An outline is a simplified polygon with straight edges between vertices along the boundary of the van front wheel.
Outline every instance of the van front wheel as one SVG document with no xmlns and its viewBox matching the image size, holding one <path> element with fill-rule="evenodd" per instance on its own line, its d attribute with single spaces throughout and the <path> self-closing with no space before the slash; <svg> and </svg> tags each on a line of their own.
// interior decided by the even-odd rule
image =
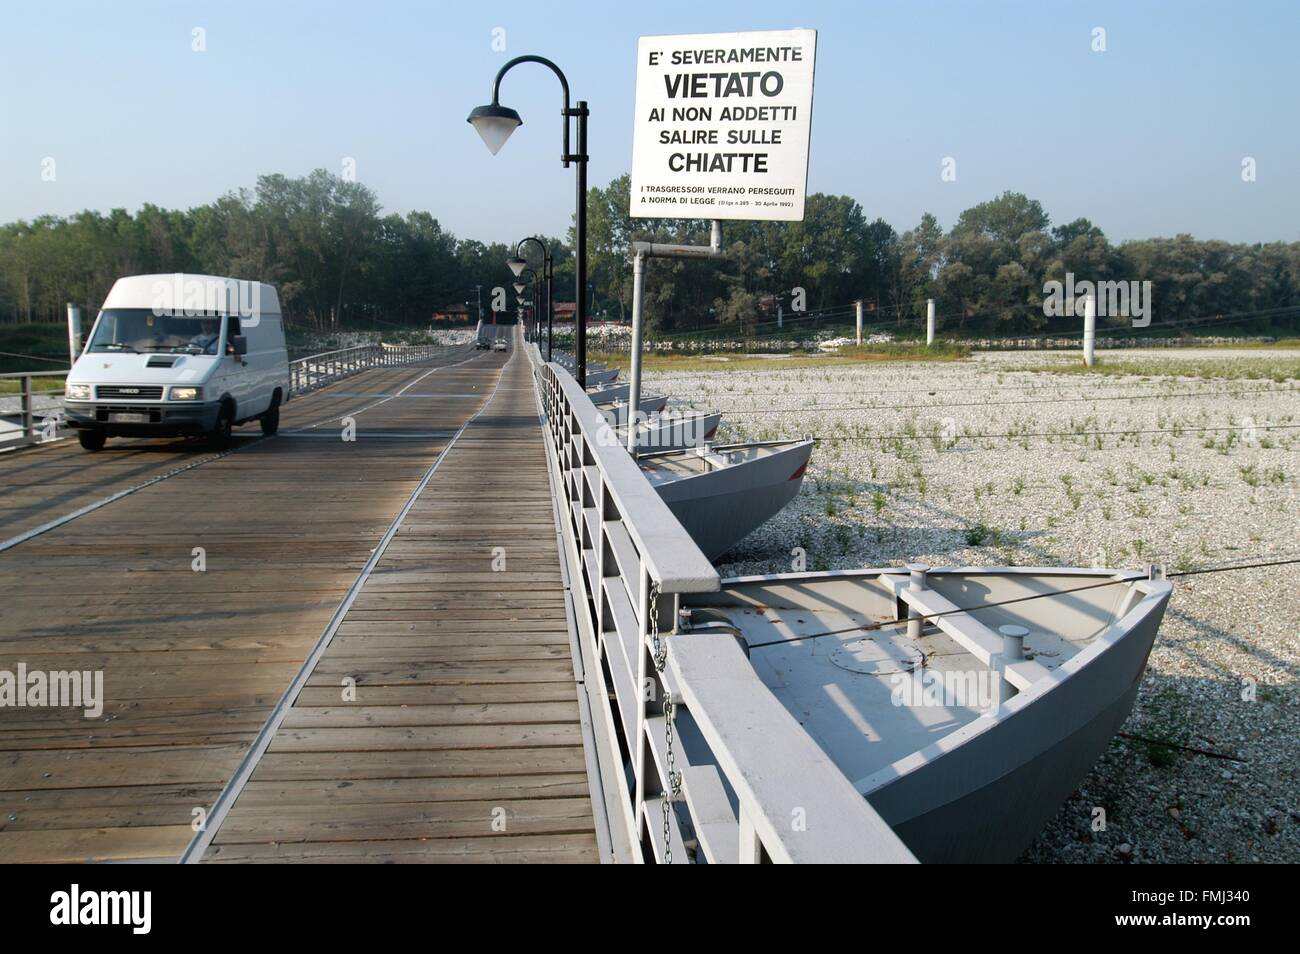
<svg viewBox="0 0 1300 954">
<path fill-rule="evenodd" d="M 95 452 L 102 450 L 106 442 L 106 435 L 104 431 L 95 429 L 83 429 L 78 432 L 79 442 L 82 448 L 88 451 Z"/>
<path fill-rule="evenodd" d="M 278 401 L 260 416 L 260 421 L 261 429 L 264 436 L 272 436 L 276 434 L 278 430 L 280 413 Z"/>
<path fill-rule="evenodd" d="M 214 430 L 211 435 L 212 443 L 219 448 L 227 447 L 231 443 L 234 420 L 233 408 L 228 404 L 223 404 L 219 412 Z"/>
</svg>

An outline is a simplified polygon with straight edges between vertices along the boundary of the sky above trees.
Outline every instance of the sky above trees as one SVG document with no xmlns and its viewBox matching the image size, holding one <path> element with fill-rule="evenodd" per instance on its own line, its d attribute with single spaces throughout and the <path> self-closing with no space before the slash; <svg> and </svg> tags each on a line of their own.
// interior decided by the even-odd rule
<svg viewBox="0 0 1300 954">
<path fill-rule="evenodd" d="M 211 3 L 62 1 L 7 5 L 0 54 L 11 80 L 0 88 L 6 142 L 0 150 L 0 222 L 145 205 L 189 209 L 252 183 L 268 170 L 299 178 L 320 167 L 341 175 L 346 164 L 398 214 L 428 209 L 455 235 L 490 243 L 502 236 L 564 232 L 572 211 L 572 171 L 560 166 L 559 87 L 539 66 L 507 77 L 502 96 L 524 117 L 524 127 L 492 158 L 464 120 L 471 107 L 487 101 L 492 77 L 509 56 L 536 52 L 556 59 L 591 108 L 591 183 L 608 183 L 630 168 L 636 40 L 642 34 L 806 27 L 819 29 L 809 189 L 854 198 L 869 216 L 904 232 L 929 211 L 947 231 L 964 210 L 1010 189 L 1037 198 L 1059 223 L 1087 217 L 1115 241 L 1185 233 L 1239 243 L 1300 239 L 1300 125 L 1292 121 L 1300 15 L 1288 0 L 1047 3 L 1037 0 L 844 3 L 840 0 L 715 4 L 670 0 L 651 5 L 383 2 L 360 8 L 343 0 Z M 1245 156 L 1258 162 L 1255 182 L 1240 179 Z M 1106 29 L 1106 50 L 1093 51 L 1092 30 Z M 943 159 L 955 160 L 955 180 L 940 179 Z M 204 50 L 193 50 L 195 30 L 203 30 Z M 42 178 L 50 158 L 57 177 Z"/>
</svg>

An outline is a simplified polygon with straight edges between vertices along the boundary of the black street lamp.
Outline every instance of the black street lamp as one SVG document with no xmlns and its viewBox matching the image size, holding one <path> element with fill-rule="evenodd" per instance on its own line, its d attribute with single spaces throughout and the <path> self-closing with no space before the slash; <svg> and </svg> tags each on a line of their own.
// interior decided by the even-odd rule
<svg viewBox="0 0 1300 954">
<path fill-rule="evenodd" d="M 520 281 L 514 282 L 513 287 L 521 304 L 525 303 L 523 297 L 525 290 L 531 290 L 532 295 L 531 310 L 531 321 L 526 326 L 526 338 L 531 341 L 535 341 L 537 337 L 537 330 L 539 319 L 539 306 L 540 286 L 537 273 L 525 264 L 516 270 L 516 264 L 523 260 L 517 259 L 509 259 L 508 265 Z"/>
<path fill-rule="evenodd" d="M 495 155 L 522 121 L 517 111 L 499 104 L 499 88 L 503 77 L 512 68 L 521 63 L 538 63 L 551 69 L 560 81 L 563 92 L 563 141 L 562 164 L 566 169 L 572 161 L 576 166 L 575 282 L 575 352 L 576 378 L 579 385 L 585 387 L 586 359 L 586 298 L 585 294 L 587 271 L 586 236 L 587 202 L 587 119 L 589 112 L 586 101 L 577 101 L 576 106 L 571 107 L 568 82 L 562 71 L 551 60 L 535 55 L 524 55 L 510 60 L 500 69 L 493 82 L 491 104 L 472 109 L 466 120 L 476 129 L 491 153 Z M 577 152 L 570 153 L 570 116 L 576 119 Z"/>
<path fill-rule="evenodd" d="M 541 249 L 543 260 L 542 274 L 546 284 L 545 293 L 545 304 L 547 327 L 547 346 L 546 359 L 549 363 L 552 359 L 552 344 L 554 311 L 553 292 L 554 277 L 553 270 L 553 259 L 548 247 L 540 238 L 530 236 L 518 241 L 516 249 L 516 257 L 506 262 L 517 277 L 527 265 L 526 260 L 522 258 L 522 251 L 525 243 L 533 242 Z"/>
</svg>

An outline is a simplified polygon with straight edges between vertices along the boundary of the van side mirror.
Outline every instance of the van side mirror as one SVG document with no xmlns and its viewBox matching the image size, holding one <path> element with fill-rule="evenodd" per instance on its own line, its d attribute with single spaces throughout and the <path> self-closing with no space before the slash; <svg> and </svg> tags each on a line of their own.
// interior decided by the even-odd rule
<svg viewBox="0 0 1300 954">
<path fill-rule="evenodd" d="M 247 341 L 245 336 L 238 335 L 232 337 L 231 342 L 235 355 L 243 355 L 247 354 Z"/>
</svg>

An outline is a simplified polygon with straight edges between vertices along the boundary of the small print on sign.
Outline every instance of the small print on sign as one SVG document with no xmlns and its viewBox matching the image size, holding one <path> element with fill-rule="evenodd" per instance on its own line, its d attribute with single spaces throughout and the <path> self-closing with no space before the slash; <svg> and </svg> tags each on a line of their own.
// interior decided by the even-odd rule
<svg viewBox="0 0 1300 954">
<path fill-rule="evenodd" d="M 639 41 L 630 213 L 633 217 L 799 221 L 804 216 L 816 42 L 816 30 L 799 30 L 643 37 Z"/>
</svg>

